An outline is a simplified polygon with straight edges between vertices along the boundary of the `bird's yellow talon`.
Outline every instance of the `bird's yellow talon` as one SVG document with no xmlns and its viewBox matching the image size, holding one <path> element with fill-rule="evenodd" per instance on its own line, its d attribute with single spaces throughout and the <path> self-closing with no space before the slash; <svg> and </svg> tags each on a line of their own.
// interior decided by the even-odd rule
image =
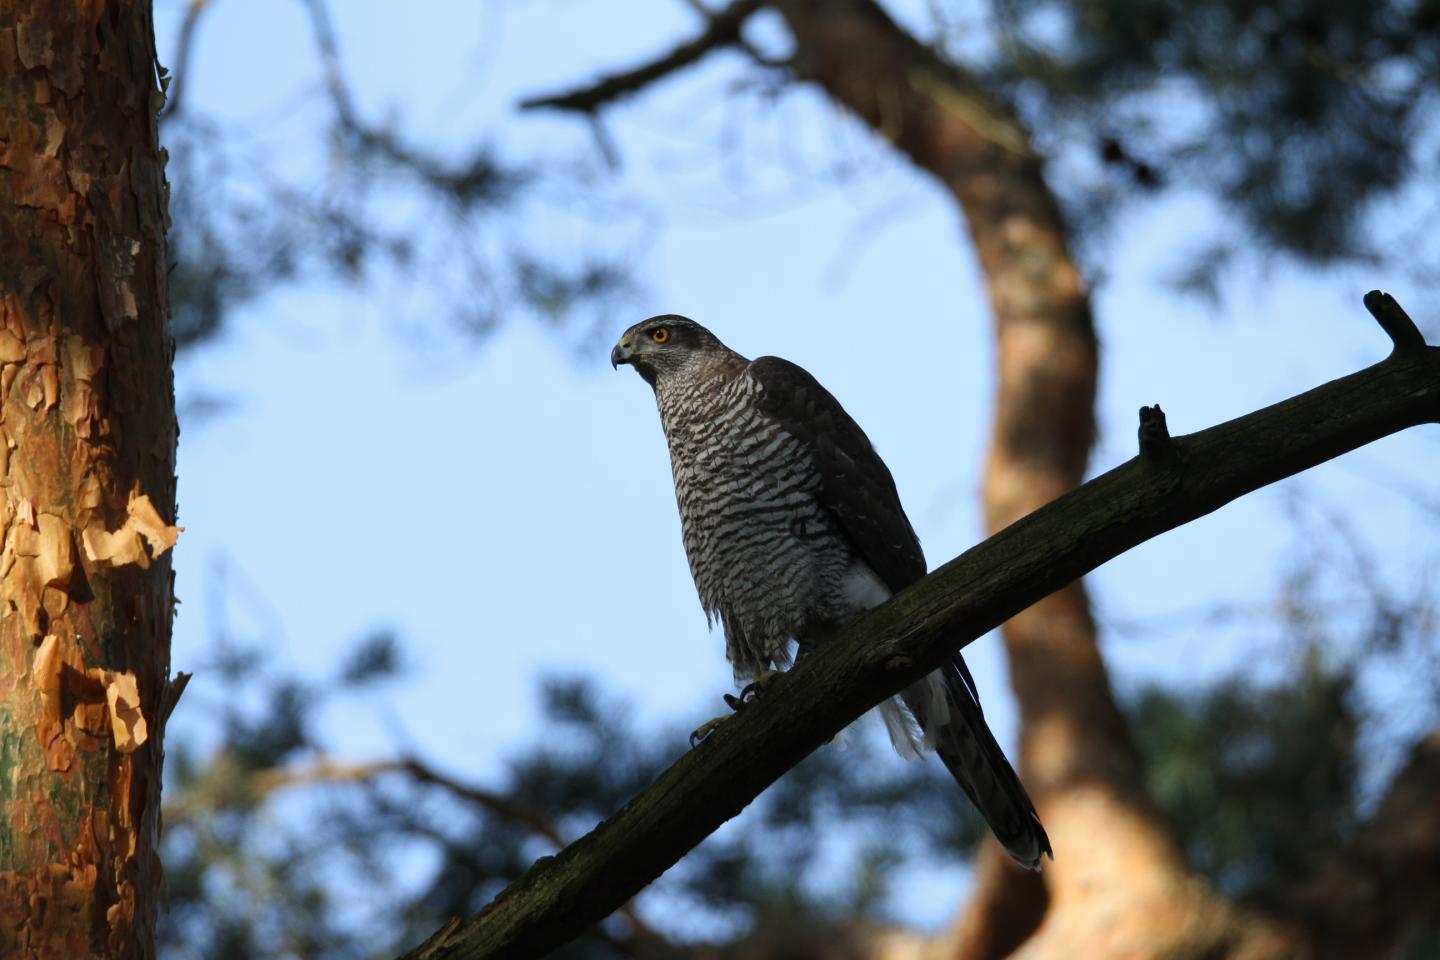
<svg viewBox="0 0 1440 960">
<path fill-rule="evenodd" d="M 730 719 L 731 715 L 724 715 L 711 719 L 691 732 L 689 739 L 692 750 L 696 747 L 726 721 Z"/>
<path fill-rule="evenodd" d="M 755 679 L 742 688 L 738 699 L 742 707 L 754 699 L 773 683 L 773 681 L 783 672 L 776 670 L 765 670 L 758 674 Z M 733 709 L 740 709 L 732 705 Z M 730 699 L 727 695 L 727 703 Z"/>
</svg>

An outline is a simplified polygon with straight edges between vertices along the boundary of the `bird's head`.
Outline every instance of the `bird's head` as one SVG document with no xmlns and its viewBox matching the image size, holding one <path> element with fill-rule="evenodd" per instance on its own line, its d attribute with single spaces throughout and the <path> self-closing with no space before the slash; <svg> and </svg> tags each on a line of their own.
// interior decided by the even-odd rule
<svg viewBox="0 0 1440 960">
<path fill-rule="evenodd" d="M 730 353 L 718 339 L 700 324 L 679 315 L 661 315 L 644 320 L 627 329 L 611 352 L 612 366 L 617 368 L 621 364 L 629 364 L 652 386 L 665 377 L 691 370 L 717 356 L 726 356 Z"/>
</svg>

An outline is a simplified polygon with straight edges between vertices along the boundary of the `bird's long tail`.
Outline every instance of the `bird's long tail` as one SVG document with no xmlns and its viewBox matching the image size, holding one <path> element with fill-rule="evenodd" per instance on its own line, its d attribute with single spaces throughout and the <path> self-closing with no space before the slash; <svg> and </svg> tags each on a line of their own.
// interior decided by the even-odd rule
<svg viewBox="0 0 1440 960">
<path fill-rule="evenodd" d="M 1038 869 L 1042 855 L 1053 856 L 1048 837 L 1024 788 L 984 720 L 972 678 L 959 653 L 945 667 L 903 692 L 902 699 L 919 724 L 927 744 L 932 743 L 940 758 L 1011 857 L 1025 869 Z"/>
</svg>

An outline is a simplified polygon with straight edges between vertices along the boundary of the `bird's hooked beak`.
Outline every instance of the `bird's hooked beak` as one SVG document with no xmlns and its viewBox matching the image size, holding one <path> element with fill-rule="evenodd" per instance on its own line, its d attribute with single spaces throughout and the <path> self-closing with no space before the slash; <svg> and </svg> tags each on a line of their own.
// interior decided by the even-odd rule
<svg viewBox="0 0 1440 960">
<path fill-rule="evenodd" d="M 634 355 L 631 349 L 631 338 L 625 335 L 611 351 L 610 357 L 613 369 L 618 369 L 619 364 L 628 364 L 633 362 Z"/>
</svg>

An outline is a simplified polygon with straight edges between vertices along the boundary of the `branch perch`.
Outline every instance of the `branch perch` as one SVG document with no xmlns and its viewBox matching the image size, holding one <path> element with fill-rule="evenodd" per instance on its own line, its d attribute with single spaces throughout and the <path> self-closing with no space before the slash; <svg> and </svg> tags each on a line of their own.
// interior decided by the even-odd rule
<svg viewBox="0 0 1440 960">
<path fill-rule="evenodd" d="M 798 762 L 870 708 L 939 666 L 957 650 L 1044 597 L 1144 541 L 1215 510 L 1240 496 L 1406 428 L 1440 420 L 1440 348 L 1417 344 L 1384 294 L 1372 293 L 1365 302 L 1399 348 L 1374 366 L 1195 435 L 1168 438 L 1175 455 L 1158 460 L 1140 455 L 1052 502 L 954 559 L 883 605 L 857 618 L 829 643 L 777 679 L 762 701 L 736 716 L 677 762 L 615 814 L 557 855 L 540 859 L 480 913 L 464 922 L 453 922 L 409 955 L 414 960 L 539 957 L 576 936 L 636 894 Z"/>
<path fill-rule="evenodd" d="M 593 115 L 604 106 L 637 92 L 652 83 L 674 72 L 697 62 L 715 49 L 742 43 L 741 30 L 742 23 L 761 6 L 759 0 L 740 0 L 711 15 L 702 33 L 656 59 L 630 70 L 605 77 L 588 86 L 562 93 L 531 98 L 520 102 L 521 109 L 555 109 Z"/>
</svg>

